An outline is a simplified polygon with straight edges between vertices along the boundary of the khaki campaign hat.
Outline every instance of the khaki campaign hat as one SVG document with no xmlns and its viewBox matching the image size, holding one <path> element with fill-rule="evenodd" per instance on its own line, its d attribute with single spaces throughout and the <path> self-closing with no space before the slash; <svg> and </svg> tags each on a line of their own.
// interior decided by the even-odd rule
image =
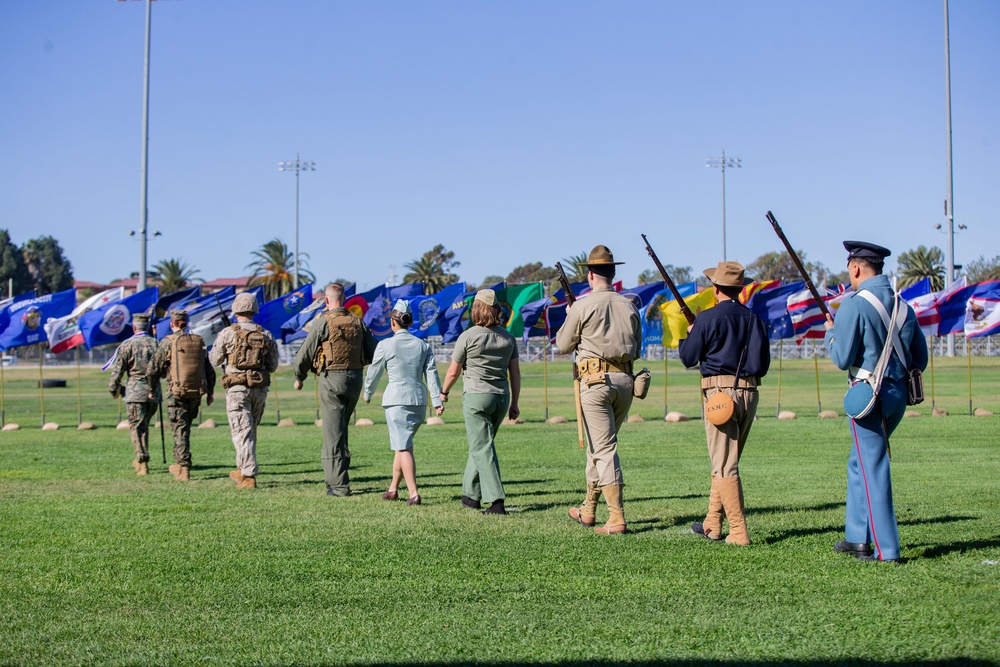
<svg viewBox="0 0 1000 667">
<path fill-rule="evenodd" d="M 704 274 L 713 284 L 724 287 L 742 287 L 752 283 L 753 281 L 745 277 L 745 270 L 743 266 L 736 262 L 725 261 L 719 263 L 717 267 L 704 270 Z"/>
<path fill-rule="evenodd" d="M 614 266 L 624 264 L 624 262 L 615 262 L 612 251 L 606 245 L 596 245 L 591 251 L 586 262 L 579 265 L 588 266 Z"/>
</svg>

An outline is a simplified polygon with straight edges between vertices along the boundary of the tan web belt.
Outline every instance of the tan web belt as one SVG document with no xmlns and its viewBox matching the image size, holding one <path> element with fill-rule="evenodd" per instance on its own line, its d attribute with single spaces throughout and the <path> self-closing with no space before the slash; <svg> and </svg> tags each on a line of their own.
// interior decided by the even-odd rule
<svg viewBox="0 0 1000 667">
<path fill-rule="evenodd" d="M 717 375 L 719 376 L 702 377 L 701 389 L 720 388 L 733 388 L 736 380 L 735 376 L 729 375 Z M 746 389 L 759 387 L 759 378 L 755 376 L 741 378 L 735 384 L 736 388 L 741 388 Z"/>
<path fill-rule="evenodd" d="M 597 374 L 602 372 L 623 373 L 632 374 L 632 362 L 625 362 L 620 365 L 615 364 L 599 358 L 577 360 L 578 372 L 582 375 L 588 375 Z"/>
</svg>

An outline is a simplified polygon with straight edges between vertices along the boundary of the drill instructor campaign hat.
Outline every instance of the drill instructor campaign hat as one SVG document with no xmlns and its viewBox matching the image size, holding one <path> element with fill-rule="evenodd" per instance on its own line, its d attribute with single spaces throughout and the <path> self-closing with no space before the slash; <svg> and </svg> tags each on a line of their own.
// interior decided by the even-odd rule
<svg viewBox="0 0 1000 667">
<path fill-rule="evenodd" d="M 737 262 L 723 261 L 718 264 L 716 268 L 710 268 L 703 271 L 704 274 L 713 284 L 724 287 L 742 287 L 752 283 L 753 281 L 745 277 L 745 270 L 743 266 Z"/>
<path fill-rule="evenodd" d="M 611 266 L 624 264 L 624 262 L 615 262 L 612 251 L 606 245 L 597 245 L 589 253 L 587 261 L 578 265 L 585 266 Z"/>
</svg>

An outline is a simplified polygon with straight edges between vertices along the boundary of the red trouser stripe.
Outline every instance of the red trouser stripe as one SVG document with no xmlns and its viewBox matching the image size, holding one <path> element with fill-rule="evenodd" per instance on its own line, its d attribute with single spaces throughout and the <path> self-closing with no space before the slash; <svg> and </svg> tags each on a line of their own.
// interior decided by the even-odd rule
<svg viewBox="0 0 1000 667">
<path fill-rule="evenodd" d="M 869 523 L 871 530 L 874 544 L 880 561 L 882 558 L 882 553 L 878 543 L 877 535 L 875 529 L 875 525 L 866 475 L 856 429 L 856 422 L 852 418 L 851 423 L 857 453 L 865 488 L 866 499 L 869 511 Z"/>
</svg>

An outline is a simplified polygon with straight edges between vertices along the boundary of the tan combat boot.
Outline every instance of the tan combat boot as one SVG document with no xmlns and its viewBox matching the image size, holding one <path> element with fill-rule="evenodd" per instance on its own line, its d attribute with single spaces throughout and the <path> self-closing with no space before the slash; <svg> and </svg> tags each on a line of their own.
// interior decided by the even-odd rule
<svg viewBox="0 0 1000 667">
<path fill-rule="evenodd" d="M 148 475 L 148 466 L 147 462 L 139 462 L 137 470 L 137 475 L 142 476 Z"/>
<path fill-rule="evenodd" d="M 190 468 L 186 466 L 181 466 L 179 469 L 179 473 L 176 478 L 179 481 L 185 482 L 189 481 L 190 477 L 189 476 L 189 472 Z"/>
<path fill-rule="evenodd" d="M 730 533 L 726 539 L 727 543 L 746 546 L 751 544 L 746 526 L 744 512 L 744 502 L 741 482 L 739 476 L 719 478 L 722 502 L 730 524 Z"/>
<path fill-rule="evenodd" d="M 703 523 L 693 523 L 691 527 L 693 533 L 699 534 L 708 539 L 715 541 L 721 540 L 721 526 L 723 511 L 723 505 L 720 493 L 720 478 L 713 475 L 710 493 L 710 498 L 708 512 Z"/>
<path fill-rule="evenodd" d="M 595 525 L 596 521 L 596 507 L 601 495 L 601 489 L 594 484 L 588 482 L 586 495 L 584 500 L 579 508 L 574 507 L 569 510 L 569 517 L 586 527 L 591 527 Z"/>
<path fill-rule="evenodd" d="M 238 484 L 242 483 L 245 478 L 241 471 L 237 469 L 230 472 L 229 476 L 232 480 Z"/>
<path fill-rule="evenodd" d="M 256 480 L 254 476 L 244 476 L 241 482 L 237 484 L 236 488 L 241 489 L 257 489 Z"/>
<path fill-rule="evenodd" d="M 134 470 L 138 472 L 140 468 L 140 463 L 138 459 L 134 459 L 131 464 Z"/>
<path fill-rule="evenodd" d="M 627 527 L 624 515 L 624 511 L 622 497 L 622 484 L 610 484 L 599 488 L 603 494 L 610 513 L 609 521 L 602 527 L 595 527 L 595 533 L 607 535 L 625 533 L 627 532 Z"/>
<path fill-rule="evenodd" d="M 168 469 L 170 473 L 176 478 L 180 477 L 181 466 L 175 463 L 170 465 Z"/>
</svg>

